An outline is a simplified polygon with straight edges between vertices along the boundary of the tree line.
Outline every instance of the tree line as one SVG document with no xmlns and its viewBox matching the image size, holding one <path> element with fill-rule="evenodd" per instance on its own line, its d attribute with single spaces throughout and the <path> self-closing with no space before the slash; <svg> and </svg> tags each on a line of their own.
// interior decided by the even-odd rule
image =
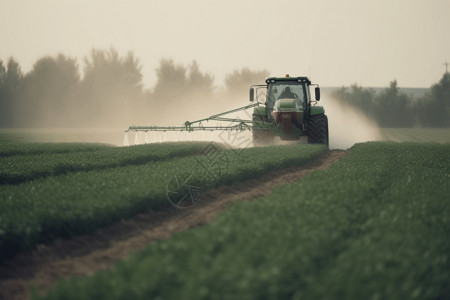
<svg viewBox="0 0 450 300">
<path fill-rule="evenodd" d="M 82 127 L 113 126 L 122 127 L 134 124 L 146 124 L 150 125 L 172 123 L 177 125 L 189 119 L 200 118 L 226 109 L 246 105 L 249 85 L 261 83 L 269 74 L 268 70 L 255 71 L 245 68 L 238 70 L 226 75 L 223 88 L 214 87 L 214 78 L 211 74 L 201 71 L 198 63 L 194 61 L 187 66 L 175 63 L 172 59 L 161 59 L 155 71 L 157 78 L 155 85 L 148 89 L 144 88 L 140 62 L 132 52 L 121 56 L 114 47 L 106 50 L 94 49 L 82 60 L 82 72 L 76 59 L 62 54 L 55 56 L 47 56 L 39 58 L 28 73 L 23 73 L 19 63 L 12 57 L 6 62 L 0 61 L 0 127 Z M 333 99 L 357 108 L 377 122 L 381 127 L 446 127 L 450 126 L 450 75 L 447 71 L 439 82 L 432 85 L 429 92 L 418 99 L 400 92 L 396 80 L 380 92 L 355 85 L 340 88 L 332 93 Z"/>
<path fill-rule="evenodd" d="M 429 91 L 423 96 L 417 98 L 401 92 L 395 80 L 391 82 L 389 86 L 378 93 L 373 89 L 367 88 L 363 88 L 355 84 L 349 88 L 343 87 L 332 92 L 333 98 L 341 103 L 345 103 L 357 108 L 378 123 L 379 127 L 450 127 L 450 73 L 445 72 L 439 82 L 432 85 Z"/>
<path fill-rule="evenodd" d="M 156 70 L 157 79 L 155 85 L 149 89 L 144 88 L 140 62 L 132 52 L 121 56 L 114 47 L 106 50 L 94 49 L 82 60 L 83 68 L 81 73 L 77 59 L 61 54 L 54 56 L 46 56 L 38 59 L 29 72 L 24 74 L 19 64 L 13 57 L 6 62 L 0 61 L 0 127 L 73 127 L 122 126 L 151 121 L 161 122 L 176 112 L 194 110 L 199 107 L 216 107 L 226 99 L 238 96 L 237 103 L 245 104 L 249 85 L 262 82 L 269 71 L 253 71 L 245 68 L 226 75 L 225 86 L 220 89 L 214 86 L 214 77 L 210 74 L 201 71 L 198 63 L 194 61 L 188 66 L 177 64 L 172 59 L 161 59 Z"/>
</svg>

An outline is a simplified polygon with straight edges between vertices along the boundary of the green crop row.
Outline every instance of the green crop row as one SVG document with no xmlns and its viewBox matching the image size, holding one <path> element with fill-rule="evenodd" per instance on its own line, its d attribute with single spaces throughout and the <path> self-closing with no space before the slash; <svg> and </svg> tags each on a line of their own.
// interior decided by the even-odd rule
<svg viewBox="0 0 450 300">
<path fill-rule="evenodd" d="M 448 237 L 450 224 L 450 145 L 368 143 L 355 146 L 347 157 L 325 171 L 315 172 L 298 182 L 278 187 L 270 196 L 243 203 L 238 203 L 220 215 L 209 225 L 177 234 L 172 238 L 149 245 L 145 250 L 117 263 L 112 270 L 98 272 L 92 276 L 62 281 L 43 298 L 48 299 L 447 299 L 450 294 L 450 241 Z"/>
<path fill-rule="evenodd" d="M 47 176 L 79 171 L 83 171 L 108 168 L 129 165 L 136 165 L 145 163 L 151 161 L 156 161 L 176 157 L 201 153 L 209 144 L 205 142 L 189 142 L 184 144 L 176 143 L 169 143 L 142 145 L 129 147 L 106 147 L 99 145 L 82 144 L 41 144 L 37 146 L 28 147 L 28 144 L 23 145 L 23 149 L 39 149 L 42 151 L 48 150 L 47 152 L 31 155 L 17 155 L 9 157 L 0 157 L 0 184 L 16 184 Z M 56 152 L 59 150 L 70 149 L 71 145 L 73 146 L 73 151 L 62 153 Z"/>
<path fill-rule="evenodd" d="M 227 150 L 220 148 L 215 144 L 211 144 L 203 154 L 137 165 L 73 173 L 43 178 L 18 185 L 4 185 L 0 191 L 0 252 L 6 255 L 2 258 L 10 257 L 18 252 L 33 248 L 36 244 L 50 241 L 57 238 L 90 232 L 96 229 L 113 223 L 150 209 L 155 210 L 172 205 L 167 199 L 167 190 L 176 175 L 182 178 L 187 174 L 191 177 L 190 184 L 202 189 L 206 189 L 264 174 L 271 170 L 304 163 L 319 155 L 325 148 L 318 145 L 299 145 Z"/>
<path fill-rule="evenodd" d="M 425 142 L 446 143 L 450 143 L 450 128 L 383 128 L 379 130 L 386 140 L 398 142 Z"/>
<path fill-rule="evenodd" d="M 114 146 L 106 144 L 84 143 L 19 143 L 8 142 L 6 143 L 0 143 L 0 158 L 19 155 L 51 154 L 66 153 L 86 151 L 94 151 L 111 148 Z"/>
</svg>

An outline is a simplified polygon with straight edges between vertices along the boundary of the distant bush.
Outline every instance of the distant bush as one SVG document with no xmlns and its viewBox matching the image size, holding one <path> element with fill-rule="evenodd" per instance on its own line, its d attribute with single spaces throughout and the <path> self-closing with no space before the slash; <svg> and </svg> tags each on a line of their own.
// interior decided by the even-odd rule
<svg viewBox="0 0 450 300">
<path fill-rule="evenodd" d="M 400 92 L 396 81 L 392 81 L 389 87 L 377 94 L 373 89 L 368 89 L 353 85 L 349 88 L 343 87 L 333 92 L 332 95 L 335 100 L 347 103 L 359 109 L 375 121 L 382 127 L 411 127 L 415 126 L 428 127 L 450 127 L 450 73 L 445 73 L 440 81 L 431 87 L 431 92 L 422 97 L 416 99 L 406 94 Z"/>
</svg>

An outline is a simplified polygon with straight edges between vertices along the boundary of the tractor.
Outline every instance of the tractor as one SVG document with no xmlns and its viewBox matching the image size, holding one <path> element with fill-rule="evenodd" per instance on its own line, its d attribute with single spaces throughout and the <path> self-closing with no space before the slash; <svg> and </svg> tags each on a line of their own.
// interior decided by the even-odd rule
<svg viewBox="0 0 450 300">
<path fill-rule="evenodd" d="M 253 108 L 252 119 L 252 132 L 254 144 L 270 144 L 273 140 L 275 136 L 279 136 L 282 140 L 297 140 L 303 137 L 307 138 L 308 143 L 324 144 L 328 147 L 329 143 L 328 122 L 327 116 L 325 115 L 323 106 L 316 105 L 320 98 L 320 88 L 306 77 L 291 77 L 287 75 L 284 77 L 270 77 L 265 80 L 266 84 L 262 85 L 252 85 L 250 89 L 250 102 L 258 101 L 262 93 L 264 104 Z M 315 101 L 311 99 L 310 86 L 316 86 L 314 90 L 315 94 Z"/>
<path fill-rule="evenodd" d="M 277 136 L 284 140 L 299 140 L 306 139 L 308 143 L 329 145 L 328 122 L 327 117 L 324 112 L 324 107 L 316 105 L 320 98 L 320 89 L 318 85 L 313 83 L 306 77 L 291 77 L 287 75 L 283 77 L 267 77 L 264 85 L 251 85 L 249 95 L 251 104 L 195 121 L 187 121 L 180 126 L 130 126 L 125 132 L 133 131 L 138 132 L 166 132 L 179 131 L 183 132 L 204 131 L 241 131 L 248 130 L 252 131 L 253 145 L 262 145 L 271 144 Z M 252 120 L 223 117 L 229 114 L 245 110 L 253 108 Z M 203 124 L 210 121 L 229 122 L 225 125 L 217 124 L 210 126 Z M 310 86 L 315 86 L 315 100 L 311 100 Z"/>
</svg>

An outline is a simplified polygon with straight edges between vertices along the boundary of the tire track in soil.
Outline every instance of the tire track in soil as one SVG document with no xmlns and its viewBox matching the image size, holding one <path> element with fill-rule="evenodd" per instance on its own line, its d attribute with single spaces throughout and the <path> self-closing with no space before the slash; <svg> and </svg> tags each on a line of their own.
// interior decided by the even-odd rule
<svg viewBox="0 0 450 300">
<path fill-rule="evenodd" d="M 39 245 L 37 249 L 28 254 L 20 254 L 0 267 L 0 299 L 29 299 L 29 288 L 31 284 L 37 287 L 39 293 L 43 293 L 58 281 L 60 277 L 67 279 L 73 276 L 84 276 L 92 274 L 97 271 L 111 268 L 117 260 L 125 258 L 132 252 L 137 252 L 145 248 L 147 244 L 157 240 L 169 238 L 175 233 L 211 222 L 218 213 L 226 209 L 229 203 L 240 201 L 246 201 L 270 194 L 273 188 L 278 185 L 297 181 L 312 171 L 325 169 L 345 156 L 349 152 L 342 150 L 328 150 L 318 158 L 300 167 L 287 168 L 270 172 L 260 177 L 231 185 L 204 192 L 198 199 L 196 206 L 190 209 L 183 209 L 169 208 L 156 212 L 151 211 L 88 235 L 77 236 L 67 240 L 58 240 L 46 245 Z"/>
</svg>

